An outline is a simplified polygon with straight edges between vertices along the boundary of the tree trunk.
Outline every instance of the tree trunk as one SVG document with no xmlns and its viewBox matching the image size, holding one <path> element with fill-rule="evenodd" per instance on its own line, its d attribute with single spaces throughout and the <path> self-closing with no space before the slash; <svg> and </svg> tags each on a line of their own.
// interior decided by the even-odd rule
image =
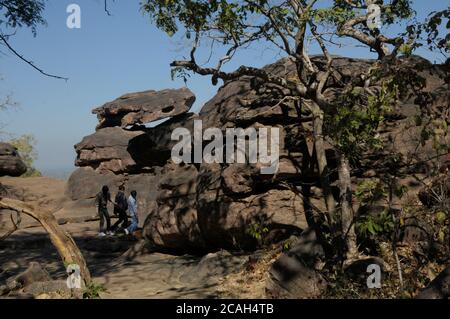
<svg viewBox="0 0 450 319">
<path fill-rule="evenodd" d="M 329 178 L 329 170 L 326 155 L 324 142 L 323 129 L 323 111 L 316 105 L 312 106 L 313 120 L 313 128 L 314 144 L 319 172 L 321 185 L 328 214 L 327 215 L 329 220 L 330 226 L 333 230 L 333 226 L 336 206 L 335 200 L 332 193 Z"/>
<path fill-rule="evenodd" d="M 348 160 L 344 154 L 339 154 L 338 163 L 338 170 L 340 189 L 341 224 L 343 240 L 346 246 L 347 250 L 346 255 L 346 259 L 349 259 L 358 255 L 357 243 L 356 238 L 354 218 L 355 218 L 353 209 L 352 204 L 352 194 L 351 185 L 350 166 Z"/>
<path fill-rule="evenodd" d="M 83 281 L 86 286 L 91 282 L 91 276 L 83 256 L 70 234 L 58 225 L 57 221 L 52 213 L 43 213 L 39 212 L 32 206 L 21 201 L 5 198 L 0 198 L 0 209 L 7 209 L 28 215 L 37 220 L 48 233 L 51 241 L 57 250 L 66 267 L 71 264 L 77 264 L 80 268 L 80 274 Z"/>
</svg>

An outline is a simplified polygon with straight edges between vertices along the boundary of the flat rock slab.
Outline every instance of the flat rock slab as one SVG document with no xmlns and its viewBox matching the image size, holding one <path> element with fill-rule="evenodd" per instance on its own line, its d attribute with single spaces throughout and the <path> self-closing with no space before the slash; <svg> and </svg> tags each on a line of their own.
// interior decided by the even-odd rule
<svg viewBox="0 0 450 319">
<path fill-rule="evenodd" d="M 148 123 L 166 118 L 182 114 L 187 113 L 195 101 L 195 95 L 187 88 L 179 89 L 167 89 L 160 91 L 156 91 L 152 90 L 126 94 L 113 101 L 109 102 L 98 108 L 95 108 L 92 112 L 97 115 L 99 122 L 97 129 L 116 126 L 126 127 L 131 125 Z"/>
</svg>

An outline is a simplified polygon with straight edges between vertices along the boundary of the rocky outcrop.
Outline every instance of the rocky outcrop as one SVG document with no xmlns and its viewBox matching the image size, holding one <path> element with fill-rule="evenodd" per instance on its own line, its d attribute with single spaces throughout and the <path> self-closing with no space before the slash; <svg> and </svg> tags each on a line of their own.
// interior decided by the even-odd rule
<svg viewBox="0 0 450 319">
<path fill-rule="evenodd" d="M 168 89 L 160 91 L 156 91 L 152 90 L 141 92 L 126 94 L 92 111 L 99 119 L 98 129 L 117 126 L 124 127 L 131 125 L 148 123 L 170 117 L 186 113 L 191 107 L 195 101 L 195 96 L 190 90 L 186 88 L 180 89 Z"/>
<path fill-rule="evenodd" d="M 324 249 L 317 239 L 313 230 L 308 228 L 297 238 L 291 249 L 287 252 L 282 254 L 271 266 L 269 270 L 269 277 L 266 284 L 266 290 L 268 295 L 274 298 L 312 298 L 319 297 L 325 290 L 327 286 L 327 282 L 319 272 L 322 265 L 321 261 L 324 259 L 325 255 Z"/>
<path fill-rule="evenodd" d="M 20 156 L 16 148 L 10 144 L 6 143 L 0 143 L 0 176 L 19 176 L 23 174 L 27 171 L 27 167 L 20 157 Z"/>
<path fill-rule="evenodd" d="M 415 297 L 418 299 L 450 299 L 450 266 L 445 269 L 425 288 Z"/>
<path fill-rule="evenodd" d="M 171 135 L 174 129 L 178 127 L 186 128 L 192 131 L 194 120 L 199 117 L 192 113 L 188 113 L 173 118 L 153 128 L 148 128 L 142 127 L 129 130 L 118 127 L 109 127 L 101 129 L 90 135 L 83 138 L 81 142 L 75 145 L 75 149 L 77 154 L 75 165 L 79 167 L 91 167 L 97 172 L 104 174 L 141 173 L 146 170 L 152 171 L 152 167 L 158 166 L 160 167 L 164 166 L 171 156 L 171 148 L 178 142 L 171 139 Z"/>
<path fill-rule="evenodd" d="M 116 127 L 108 127 L 99 130 L 91 135 L 84 137 L 82 141 L 74 146 L 77 153 L 76 165 L 82 167 L 87 166 L 95 168 L 98 172 L 106 172 L 119 173 L 131 171 L 136 168 L 137 164 L 133 159 L 131 155 L 127 150 L 130 140 L 145 134 L 143 131 L 131 131 Z"/>
<path fill-rule="evenodd" d="M 261 245 L 281 240 L 302 232 L 307 226 L 305 211 L 311 207 L 324 209 L 316 166 L 308 164 L 313 156 L 313 147 L 310 133 L 311 117 L 298 102 L 286 98 L 283 89 L 250 77 L 224 83 L 213 98 L 205 104 L 198 115 L 187 113 L 194 100 L 193 95 L 187 89 L 156 92 L 152 91 L 127 95 L 94 110 L 100 121 L 97 132 L 76 145 L 78 170 L 71 176 L 67 192 L 72 199 L 82 201 L 91 200 L 103 184 L 109 185 L 113 192 L 121 184 L 127 184 L 127 189 L 138 188 L 141 211 L 145 211 L 144 236 L 151 245 L 161 248 L 182 251 L 213 251 L 220 248 L 237 249 L 253 249 Z M 203 130 L 214 127 L 224 131 L 228 128 L 250 128 L 277 127 L 280 131 L 280 164 L 276 174 L 268 175 L 261 174 L 261 164 L 174 164 L 171 160 L 171 149 L 176 142 L 170 138 L 174 128 L 185 127 L 192 133 L 195 120 L 202 120 Z M 423 143 L 411 136 L 420 136 L 421 124 L 413 124 L 411 120 L 419 115 L 418 92 L 410 92 L 396 107 L 380 129 L 380 137 L 387 145 L 382 152 L 368 154 L 355 174 L 355 183 L 375 176 L 387 166 L 383 161 L 386 154 L 398 153 L 404 163 L 413 160 L 423 160 L 425 165 L 412 168 L 417 172 L 426 169 L 427 159 L 433 156 L 431 142 Z M 405 69 L 417 70 L 425 80 L 422 90 L 425 95 L 433 95 L 429 107 L 444 108 L 449 93 L 439 88 L 445 86 L 445 71 L 439 66 L 434 66 L 424 59 L 413 57 L 402 61 Z M 330 100 L 336 99 L 345 88 L 339 83 L 351 81 L 364 84 L 363 74 L 373 65 L 374 61 L 335 57 L 332 65 L 339 75 L 337 79 L 330 79 L 324 94 Z M 295 79 L 297 71 L 289 59 L 283 59 L 264 68 L 278 76 Z M 172 117 L 163 123 L 151 128 L 136 125 L 167 117 Z M 327 150 L 331 172 L 336 166 L 333 149 Z M 326 62 L 322 56 L 316 56 L 311 60 L 321 68 Z M 398 181 L 414 189 L 414 183 L 401 177 Z M 299 189 L 310 195 L 306 204 L 298 193 Z M 378 82 L 369 89 L 376 91 L 381 88 Z M 395 168 L 406 174 L 409 166 Z M 337 174 L 330 174 L 330 180 L 335 183 Z M 399 202 L 400 198 L 394 198 L 394 205 Z"/>
<path fill-rule="evenodd" d="M 301 199 L 290 190 L 281 190 L 273 189 L 262 192 L 248 192 L 236 193 L 230 192 L 223 181 L 227 178 L 230 185 L 235 184 L 232 177 L 226 175 L 231 166 L 224 170 L 218 164 L 207 167 L 202 164 L 199 172 L 194 165 L 178 166 L 173 164 L 165 167 L 160 180 L 157 198 L 157 206 L 149 215 L 145 224 L 144 235 L 155 245 L 162 248 L 170 248 L 176 250 L 190 249 L 195 250 L 212 250 L 222 248 L 234 249 L 238 247 L 245 249 L 255 248 L 258 244 L 273 242 L 284 238 L 293 232 L 299 232 L 307 226 Z M 256 236 L 260 233 L 264 237 L 259 243 Z M 247 174 L 247 170 L 241 169 L 243 174 Z M 256 185 L 251 182 L 249 188 Z M 242 177 L 237 175 L 236 180 Z"/>
</svg>

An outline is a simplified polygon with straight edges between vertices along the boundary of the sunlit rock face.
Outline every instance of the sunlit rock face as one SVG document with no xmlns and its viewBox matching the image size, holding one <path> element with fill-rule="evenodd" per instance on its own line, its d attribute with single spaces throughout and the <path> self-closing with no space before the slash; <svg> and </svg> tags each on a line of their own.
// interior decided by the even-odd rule
<svg viewBox="0 0 450 319">
<path fill-rule="evenodd" d="M 116 126 L 125 127 L 138 124 L 144 124 L 186 113 L 187 113 L 195 101 L 195 95 L 187 88 L 180 89 L 168 89 L 160 91 L 151 90 L 147 91 L 126 94 L 91 111 L 98 116 L 99 122 L 97 129 Z"/>
</svg>

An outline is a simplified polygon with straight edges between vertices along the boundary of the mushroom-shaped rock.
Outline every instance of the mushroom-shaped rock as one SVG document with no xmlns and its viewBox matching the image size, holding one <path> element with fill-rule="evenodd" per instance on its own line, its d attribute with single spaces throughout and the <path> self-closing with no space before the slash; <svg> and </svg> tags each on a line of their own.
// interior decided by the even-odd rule
<svg viewBox="0 0 450 319">
<path fill-rule="evenodd" d="M 125 127 L 131 125 L 148 123 L 182 114 L 187 113 L 195 101 L 195 95 L 187 88 L 179 89 L 167 89 L 159 91 L 152 90 L 126 94 L 91 111 L 97 115 L 99 122 L 97 129 L 116 126 Z"/>
</svg>

